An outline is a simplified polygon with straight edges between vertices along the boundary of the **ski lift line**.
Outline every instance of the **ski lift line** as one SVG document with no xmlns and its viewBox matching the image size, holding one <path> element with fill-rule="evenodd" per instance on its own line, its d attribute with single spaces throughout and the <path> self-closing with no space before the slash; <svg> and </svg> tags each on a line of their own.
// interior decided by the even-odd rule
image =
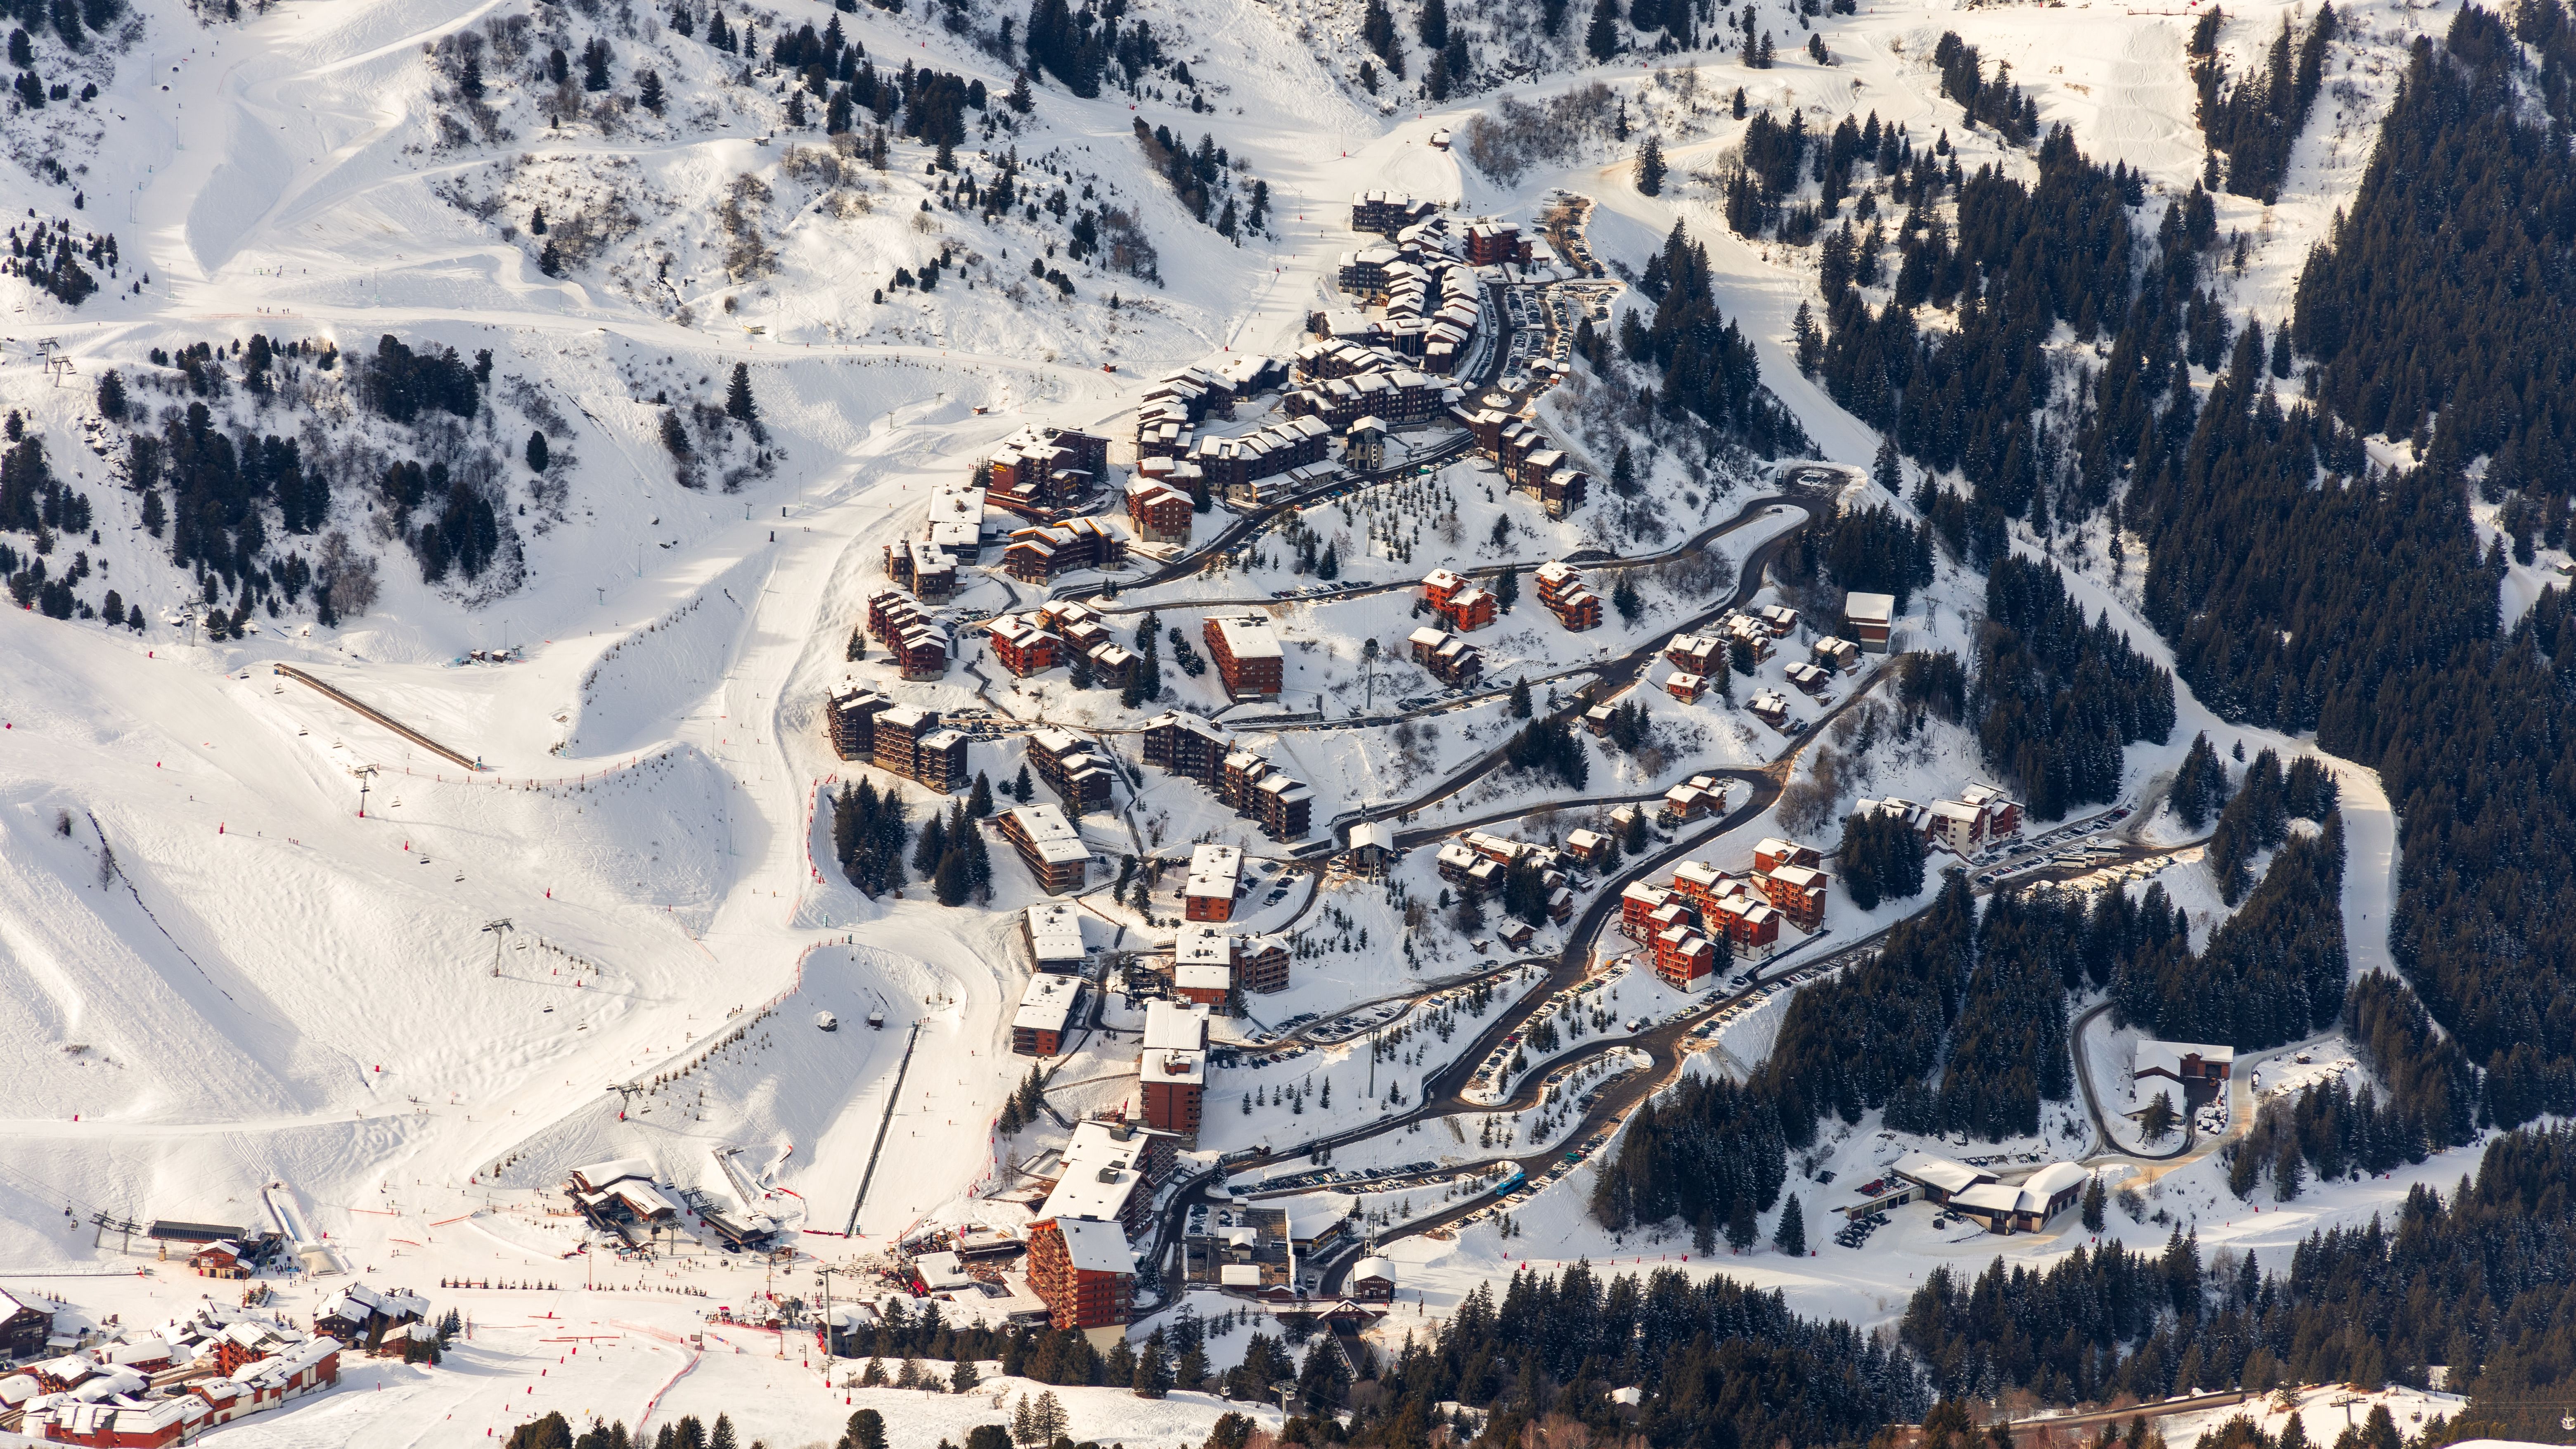
<svg viewBox="0 0 2576 1449">
<path fill-rule="evenodd" d="M 921 1022 L 916 1018 L 910 1029 L 905 1052 L 899 1063 L 896 1077 L 888 1094 L 886 1104 L 862 1179 L 845 1226 L 845 1234 L 855 1235 L 860 1211 L 865 1201 L 886 1140 L 899 1096 L 921 1030 Z"/>
<path fill-rule="evenodd" d="M 334 687 L 293 666 L 281 662 L 272 665 L 276 673 L 302 683 L 367 719 L 394 732 L 399 736 L 473 772 L 480 772 L 482 768 L 477 761 L 444 746 Z"/>
</svg>

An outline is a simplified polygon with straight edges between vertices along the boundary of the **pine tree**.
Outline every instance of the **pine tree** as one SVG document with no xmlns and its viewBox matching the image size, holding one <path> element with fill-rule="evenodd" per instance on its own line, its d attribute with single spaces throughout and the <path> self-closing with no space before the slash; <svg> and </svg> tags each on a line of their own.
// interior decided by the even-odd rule
<svg viewBox="0 0 2576 1449">
<path fill-rule="evenodd" d="M 550 238 L 541 249 L 538 265 L 541 273 L 547 276 L 560 276 L 562 268 L 557 242 Z"/>
<path fill-rule="evenodd" d="M 2082 1224 L 2089 1231 L 2098 1233 L 2104 1228 L 2106 1195 L 2100 1176 L 2089 1177 L 2080 1201 L 2079 1213 Z"/>
<path fill-rule="evenodd" d="M 1584 41 L 1587 52 L 1595 62 L 1606 62 L 1616 54 L 1620 47 L 1620 20 L 1618 0 L 1596 0 Z"/>
<path fill-rule="evenodd" d="M 666 409 L 662 414 L 659 426 L 659 434 L 664 447 L 674 458 L 687 459 L 692 455 L 693 449 L 676 409 Z"/>
<path fill-rule="evenodd" d="M 1533 711 L 1533 703 L 1530 690 L 1525 677 L 1515 680 L 1509 698 L 1509 707 L 1514 718 L 1529 719 Z"/>
<path fill-rule="evenodd" d="M 609 67 L 611 58 L 609 48 L 604 40 L 595 38 L 585 46 L 583 53 L 583 85 L 585 90 L 593 93 L 606 91 L 610 87 Z"/>
<path fill-rule="evenodd" d="M 1758 1237 L 1758 1223 L 1751 1194 L 1740 1190 L 1735 1195 L 1725 1226 L 1725 1236 L 1730 1246 L 1739 1251 L 1749 1248 Z"/>
<path fill-rule="evenodd" d="M 845 658 L 850 661 L 857 661 L 865 656 L 865 626 L 854 626 L 845 649 Z"/>
<path fill-rule="evenodd" d="M 664 113 L 665 105 L 664 88 L 656 70 L 648 68 L 638 74 L 638 99 L 643 108 L 658 117 Z M 791 111 L 801 111 L 801 96 L 791 98 Z M 802 125 L 802 119 L 800 114 L 791 116 L 792 124 Z"/>
<path fill-rule="evenodd" d="M 887 1449 L 888 1441 L 882 1417 L 875 1409 L 860 1409 L 851 1416 L 836 1449 Z M 884 1377 L 880 1362 L 872 1358 L 869 1365 L 881 1385 Z"/>
<path fill-rule="evenodd" d="M 746 425 L 756 426 L 760 415 L 752 393 L 747 363 L 737 363 L 732 373 L 728 388 L 725 409 L 728 417 Z"/>
<path fill-rule="evenodd" d="M 97 389 L 97 403 L 102 415 L 113 421 L 123 421 L 127 415 L 127 395 L 125 385 L 119 371 L 111 368 L 102 374 Z"/>
<path fill-rule="evenodd" d="M 995 808 L 992 788 L 987 774 L 979 769 L 970 793 L 967 810 L 968 816 L 979 821 L 991 817 Z"/>
<path fill-rule="evenodd" d="M 981 1378 L 974 1359 L 960 1356 L 955 1362 L 950 1378 L 951 1392 L 962 1395 L 973 1391 Z"/>
<path fill-rule="evenodd" d="M 1025 115 L 1033 110 L 1033 97 L 1027 72 L 1023 70 L 1016 73 L 1013 85 L 1006 98 L 1006 105 L 1015 113 Z"/>
<path fill-rule="evenodd" d="M 1512 612 L 1520 594 L 1517 565 L 1506 566 L 1496 580 L 1494 590 L 1500 612 L 1507 613 Z"/>
<path fill-rule="evenodd" d="M 1807 1251 L 1801 1199 L 1793 1193 L 1787 1197 L 1775 1227 L 1773 1242 L 1776 1249 L 1782 1253 L 1794 1257 L 1805 1256 Z"/>
<path fill-rule="evenodd" d="M 1636 158 L 1634 171 L 1636 186 L 1640 194 L 1650 197 L 1660 195 L 1667 169 L 1658 135 L 1650 132 L 1642 142 Z"/>
<path fill-rule="evenodd" d="M 1011 787 L 1012 795 L 1019 804 L 1026 805 L 1032 800 L 1034 789 L 1028 766 L 1023 762 Z"/>
<path fill-rule="evenodd" d="M 737 1449 L 736 1433 L 727 1414 L 720 1412 L 713 1427 L 708 1443 L 708 1449 Z"/>
<path fill-rule="evenodd" d="M 526 446 L 525 459 L 530 470 L 539 473 L 546 471 L 550 461 L 550 451 L 542 431 L 532 431 Z"/>
<path fill-rule="evenodd" d="M 1032 1405 L 1028 1395 L 1024 1391 L 1018 1398 L 1014 1408 L 1010 1430 L 1013 1441 L 1022 1445 L 1033 1445 L 1043 1442 L 1037 1435 L 1033 1427 Z"/>
<path fill-rule="evenodd" d="M 2179 1117 L 2168 1093 L 2159 1091 L 2146 1105 L 2138 1120 L 2142 1140 L 2151 1145 L 2160 1143 L 2173 1134 Z"/>
<path fill-rule="evenodd" d="M 459 71 L 457 83 L 459 93 L 470 100 L 478 100 L 485 94 L 485 83 L 478 54 L 468 54 L 464 58 Z"/>
<path fill-rule="evenodd" d="M 1872 480 L 1892 498 L 1904 497 L 1902 461 L 1892 436 L 1883 436 L 1872 466 Z"/>
</svg>

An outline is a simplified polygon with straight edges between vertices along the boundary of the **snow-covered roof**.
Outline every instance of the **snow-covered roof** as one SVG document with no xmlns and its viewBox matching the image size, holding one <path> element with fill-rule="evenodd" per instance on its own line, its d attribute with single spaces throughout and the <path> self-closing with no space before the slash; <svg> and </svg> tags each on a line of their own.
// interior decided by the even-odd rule
<svg viewBox="0 0 2576 1449">
<path fill-rule="evenodd" d="M 1178 929 L 1174 948 L 1175 967 L 1193 964 L 1208 964 L 1231 965 L 1233 947 L 1231 936 L 1222 926 L 1209 922 L 1186 922 Z"/>
<path fill-rule="evenodd" d="M 1177 965 L 1175 971 L 1175 987 L 1186 990 L 1223 991 L 1232 986 L 1232 968 L 1224 962 L 1185 962 Z"/>
<path fill-rule="evenodd" d="M 1262 1265 L 1252 1263 L 1230 1264 L 1219 1265 L 1219 1282 L 1222 1287 L 1257 1288 L 1261 1286 Z"/>
<path fill-rule="evenodd" d="M 1067 1028 L 1080 996 L 1082 982 L 1077 977 L 1039 971 L 1031 976 L 1013 1021 L 1013 1029 L 1061 1033 Z"/>
<path fill-rule="evenodd" d="M 2014 1212 L 2021 1204 L 2021 1189 L 1989 1181 L 1985 1181 L 1951 1192 L 1950 1204 L 1963 1208 L 1992 1213 Z"/>
<path fill-rule="evenodd" d="M 2043 1167 L 2020 1184 L 2023 1209 L 2027 1211 L 2043 1211 L 2049 1199 L 2071 1187 L 2079 1186 L 2092 1175 L 2090 1170 L 2075 1162 L 2059 1161 Z"/>
<path fill-rule="evenodd" d="M 1041 963 L 1060 961 L 1080 961 L 1085 954 L 1079 916 L 1071 905 L 1061 902 L 1047 902 L 1028 906 L 1025 920 L 1034 958 Z"/>
<path fill-rule="evenodd" d="M 1391 824 L 1380 820 L 1364 820 L 1352 825 L 1349 834 L 1349 847 L 1354 850 L 1370 847 L 1387 850 L 1395 849 L 1395 833 Z"/>
<path fill-rule="evenodd" d="M 2133 1048 L 2133 1075 L 2159 1073 L 2177 1078 L 2181 1077 L 2184 1058 L 2197 1055 L 2204 1063 L 2232 1064 L 2235 1050 L 2230 1046 L 2140 1039 Z"/>
<path fill-rule="evenodd" d="M 1242 616 L 1216 616 L 1212 621 L 1228 653 L 1237 660 L 1284 657 L 1283 649 L 1267 619 L 1258 615 Z"/>
<path fill-rule="evenodd" d="M 1202 1005 L 1192 1006 L 1168 1000 L 1155 1000 L 1147 1004 L 1146 1020 L 1141 1046 L 1148 1052 L 1167 1050 L 1196 1051 L 1204 1049 L 1207 1037 L 1208 1009 Z"/>
<path fill-rule="evenodd" d="M 1055 805 L 1042 803 L 1017 807 L 1006 813 L 1043 861 L 1052 864 L 1088 859 L 1089 849 L 1081 843 L 1077 830 Z"/>
<path fill-rule="evenodd" d="M 1995 1181 L 1993 1174 L 1951 1160 L 1917 1152 L 1909 1154 L 1895 1162 L 1892 1171 L 1900 1177 L 1954 1195 L 1975 1185 Z"/>
<path fill-rule="evenodd" d="M 656 1169 L 649 1160 L 637 1157 L 606 1161 L 574 1169 L 572 1177 L 590 1191 L 598 1191 L 623 1178 L 638 1178 L 649 1182 L 656 1176 Z"/>
<path fill-rule="evenodd" d="M 1845 616 L 1856 623 L 1870 623 L 1884 626 L 1892 620 L 1895 606 L 1894 596 L 1887 594 L 1854 592 L 1846 595 Z"/>
<path fill-rule="evenodd" d="M 1134 1271 L 1134 1259 L 1124 1231 L 1117 1223 L 1077 1218 L 1059 1218 L 1056 1225 L 1063 1236 L 1072 1267 L 1081 1271 L 1130 1274 Z"/>
<path fill-rule="evenodd" d="M 1356 1282 L 1369 1279 L 1380 1279 L 1392 1283 L 1397 1279 L 1393 1259 L 1374 1255 L 1360 1260 L 1353 1268 L 1351 1281 Z"/>
<path fill-rule="evenodd" d="M 965 1269 L 961 1257 L 952 1250 L 922 1254 L 913 1259 L 913 1266 L 927 1290 L 935 1291 L 971 1285 L 975 1280 Z"/>
</svg>

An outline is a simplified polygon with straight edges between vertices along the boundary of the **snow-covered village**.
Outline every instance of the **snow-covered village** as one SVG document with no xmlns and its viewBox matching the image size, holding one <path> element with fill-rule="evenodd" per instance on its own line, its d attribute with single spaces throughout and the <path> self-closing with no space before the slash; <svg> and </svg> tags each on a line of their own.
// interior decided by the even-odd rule
<svg viewBox="0 0 2576 1449">
<path fill-rule="evenodd" d="M 646 1449 L 1775 1449 L 2407 1449 L 2576 1442 L 2576 932 L 2576 689 L 2556 684 L 2576 563 L 2562 382 L 2576 367 L 2563 195 L 2576 184 L 2576 31 L 2557 2 L 1540 0 L 5 0 L 0 366 L 0 1445 Z"/>
</svg>

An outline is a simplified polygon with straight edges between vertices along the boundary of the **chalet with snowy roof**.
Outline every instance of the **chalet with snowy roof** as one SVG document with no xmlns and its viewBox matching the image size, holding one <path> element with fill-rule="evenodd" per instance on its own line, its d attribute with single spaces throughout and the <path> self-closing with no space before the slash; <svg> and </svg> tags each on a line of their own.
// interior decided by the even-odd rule
<svg viewBox="0 0 2576 1449">
<path fill-rule="evenodd" d="M 1148 1003 L 1140 1057 L 1140 1097 L 1146 1126 L 1178 1134 L 1186 1141 L 1195 1142 L 1199 1130 L 1206 1077 L 1207 1008 L 1160 1000 Z"/>
<path fill-rule="evenodd" d="M 1056 896 L 1079 890 L 1086 879 L 1090 853 L 1073 825 L 1055 805 L 1040 804 L 1016 807 L 997 816 L 997 828 L 1011 844 L 1042 889 Z"/>
<path fill-rule="evenodd" d="M 2132 1099 L 2141 1104 L 2149 1102 L 2167 1084 L 2180 1088 L 2176 1107 L 2193 1106 L 2212 1100 L 2232 1075 L 2234 1048 L 2223 1045 L 2141 1039 L 2134 1044 L 2132 1056 Z"/>
<path fill-rule="evenodd" d="M 1071 1036 L 1086 989 L 1081 976 L 1040 971 L 1033 974 L 1026 985 L 1011 1027 L 1012 1052 L 1022 1055 L 1048 1057 L 1060 1054 Z"/>
<path fill-rule="evenodd" d="M 1784 729 L 1789 719 L 1790 705 L 1788 698 L 1775 690 L 1763 689 L 1755 692 L 1747 702 L 1746 710 L 1775 730 Z"/>
<path fill-rule="evenodd" d="M 1185 919 L 1192 922 L 1224 922 L 1230 919 L 1236 896 L 1240 893 L 1244 860 L 1241 848 L 1213 843 L 1199 843 L 1192 848 L 1188 871 L 1182 891 Z"/>
<path fill-rule="evenodd" d="M 1413 660 L 1435 678 L 1454 688 L 1468 687 L 1481 678 L 1483 671 L 1481 652 L 1471 643 L 1441 628 L 1426 626 L 1413 630 L 1408 639 L 1408 646 Z"/>
<path fill-rule="evenodd" d="M 1915 1185 L 1926 1200 L 1937 1205 L 1947 1203 L 1952 1197 L 1973 1187 L 1998 1182 L 1994 1173 L 1947 1159 L 1918 1152 L 1908 1154 L 1894 1163 L 1891 1170 L 1895 1176 Z"/>
<path fill-rule="evenodd" d="M 1231 700 L 1275 700 L 1282 691 L 1284 680 L 1284 652 L 1266 616 L 1258 614 L 1234 615 L 1211 615 L 1203 621 L 1203 639 Z"/>
<path fill-rule="evenodd" d="M 1233 948 L 1229 934 L 1220 926 L 1202 921 L 1183 924 L 1174 944 L 1172 980 L 1175 996 L 1187 1003 L 1208 1007 L 1214 1013 L 1223 1014 L 1234 983 L 1232 962 Z"/>
<path fill-rule="evenodd" d="M 1585 586 L 1579 569 L 1560 560 L 1542 564 L 1535 574 L 1536 593 L 1539 599 L 1568 631 L 1579 632 L 1598 627 L 1601 622 L 1601 600 Z"/>
<path fill-rule="evenodd" d="M 989 621 L 986 627 L 988 642 L 997 662 L 1014 676 L 1023 678 L 1055 668 L 1061 661 L 1059 655 L 1060 642 L 1052 632 L 1040 626 L 1027 614 L 1003 614 Z"/>
<path fill-rule="evenodd" d="M 1214 789 L 1226 756 L 1233 751 L 1230 737 L 1221 729 L 1198 716 L 1175 711 L 1148 720 L 1141 729 L 1144 760 L 1173 774 L 1186 776 Z"/>
<path fill-rule="evenodd" d="M 1829 692 L 1833 679 L 1831 672 L 1817 665 L 1801 661 L 1791 663 L 1785 667 L 1784 674 L 1788 682 L 1810 696 L 1821 696 Z"/>
<path fill-rule="evenodd" d="M 1680 634 L 1668 641 L 1663 653 L 1676 669 L 1703 676 L 1712 675 L 1728 667 L 1728 650 L 1726 638 L 1715 634 Z"/>
<path fill-rule="evenodd" d="M 1854 592 L 1846 595 L 1844 611 L 1846 628 L 1864 653 L 1884 654 L 1889 651 L 1895 600 L 1890 594 Z"/>
<path fill-rule="evenodd" d="M 1814 642 L 1811 648 L 1811 657 L 1817 665 L 1847 674 L 1857 671 L 1861 661 L 1861 650 L 1850 641 L 1835 636 L 1827 636 Z"/>
<path fill-rule="evenodd" d="M 936 792 L 951 793 L 969 784 L 967 737 L 961 732 L 944 726 L 937 711 L 897 705 L 877 713 L 870 759 L 876 767 L 912 780 Z"/>
<path fill-rule="evenodd" d="M 1436 205 L 1399 192 L 1373 190 L 1354 193 L 1351 206 L 1350 225 L 1353 230 L 1391 236 L 1438 214 Z"/>
<path fill-rule="evenodd" d="M 1564 849 L 1566 854 L 1587 867 L 1598 867 L 1606 854 L 1610 843 L 1609 835 L 1586 828 L 1576 828 L 1565 836 Z"/>
<path fill-rule="evenodd" d="M 1499 602 L 1492 593 L 1453 571 L 1444 568 L 1435 570 L 1423 581 L 1423 601 L 1457 633 L 1468 633 L 1493 625 L 1499 617 Z"/>
<path fill-rule="evenodd" d="M 1384 419 L 1372 414 L 1358 419 L 1349 425 L 1345 433 L 1343 463 L 1356 471 L 1375 472 L 1384 467 L 1387 425 Z"/>
<path fill-rule="evenodd" d="M 1124 555 L 1124 541 L 1116 531 L 1096 517 L 1076 516 L 1057 523 L 1014 530 L 1004 551 L 1003 568 L 1014 580 L 1041 585 L 1073 571 L 1111 569 Z"/>
<path fill-rule="evenodd" d="M 2058 1161 L 2040 1169 L 2019 1185 L 1985 1181 L 1951 1192 L 1944 1203 L 1952 1213 L 1982 1223 L 1990 1233 L 2041 1232 L 2052 1218 L 2075 1206 L 2091 1173 L 2080 1165 Z"/>
<path fill-rule="evenodd" d="M 1033 971 L 1080 974 L 1088 958 L 1079 914 L 1073 905 L 1051 900 L 1028 905 L 1023 914 L 1022 939 L 1029 950 Z"/>
<path fill-rule="evenodd" d="M 1471 265 L 1478 266 L 1528 263 L 1531 257 L 1530 241 L 1522 236 L 1517 223 L 1497 220 L 1488 220 L 1471 224 L 1465 228 L 1466 258 Z"/>
<path fill-rule="evenodd" d="M 1114 772 L 1096 741 L 1061 728 L 1045 727 L 1028 735 L 1027 760 L 1041 781 L 1063 801 L 1065 811 L 1075 816 L 1106 809 L 1111 805 Z"/>
<path fill-rule="evenodd" d="M 1685 671 L 1676 671 L 1666 677 L 1663 687 L 1668 694 L 1686 704 L 1695 704 L 1700 700 L 1707 686 L 1707 679 L 1701 675 Z"/>
<path fill-rule="evenodd" d="M 1720 629 L 1736 652 L 1749 654 L 1756 663 L 1767 661 L 1775 651 L 1774 637 L 1766 625 L 1754 616 L 1739 613 L 1730 615 L 1721 622 Z"/>
<path fill-rule="evenodd" d="M 346 1344 L 371 1348 L 382 1333 L 398 1326 L 423 1321 L 431 1306 L 426 1298 L 400 1291 L 379 1291 L 354 1282 L 336 1291 L 315 1310 L 313 1331 Z M 679 1208 L 651 1181 L 649 1173 L 614 1176 L 601 1193 L 617 1195 L 638 1208 L 637 1215 L 676 1218 Z M 590 1173 L 626 1165 L 605 1163 L 600 1169 L 578 1169 L 574 1176 L 576 1183 L 585 1181 Z M 642 1205 L 653 1207 L 649 1215 Z"/>
<path fill-rule="evenodd" d="M 1383 820 L 1364 820 L 1353 823 L 1347 834 L 1347 859 L 1354 872 L 1364 877 L 1374 878 L 1382 875 L 1392 866 L 1396 852 L 1396 835 L 1392 824 Z"/>
<path fill-rule="evenodd" d="M 1717 947 L 1698 931 L 1677 925 L 1659 933 L 1652 943 L 1652 967 L 1659 978 L 1676 989 L 1688 992 L 1700 990 L 1714 983 L 1718 962 Z"/>
<path fill-rule="evenodd" d="M 1117 1223 L 1076 1218 L 1044 1218 L 1033 1225 L 1030 1236 L 1029 1277 L 1031 1289 L 1048 1307 L 1051 1328 L 1077 1329 L 1111 1343 L 1123 1337 L 1134 1299 L 1134 1259 L 1126 1234 Z"/>
<path fill-rule="evenodd" d="M 1780 605 L 1761 606 L 1754 615 L 1775 638 L 1786 638 L 1795 632 L 1799 623 L 1799 613 L 1794 609 Z"/>
<path fill-rule="evenodd" d="M 884 547 L 884 564 L 887 575 L 898 585 L 912 591 L 915 596 L 927 602 L 941 602 L 953 597 L 958 587 L 957 559 L 950 550 L 931 540 L 924 538 L 891 543 Z"/>
<path fill-rule="evenodd" d="M 51 1335 L 55 1311 L 41 1302 L 0 1289 L 0 1358 L 25 1359 L 43 1352 Z"/>
<path fill-rule="evenodd" d="M 1126 510 L 1140 540 L 1158 544 L 1186 544 L 1192 535 L 1194 502 L 1190 493 L 1169 483 L 1139 474 L 1126 491 Z"/>
<path fill-rule="evenodd" d="M 827 717 L 836 756 L 845 761 L 871 758 L 873 753 L 875 716 L 894 706 L 892 700 L 881 693 L 845 683 L 832 690 L 827 699 Z"/>
</svg>

